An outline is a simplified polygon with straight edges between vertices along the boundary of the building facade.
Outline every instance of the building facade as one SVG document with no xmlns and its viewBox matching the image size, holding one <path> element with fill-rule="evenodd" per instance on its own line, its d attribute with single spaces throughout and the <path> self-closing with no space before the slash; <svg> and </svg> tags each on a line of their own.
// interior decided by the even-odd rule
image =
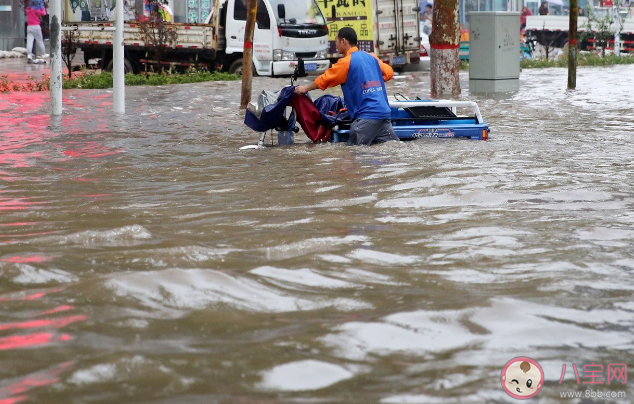
<svg viewBox="0 0 634 404">
<path fill-rule="evenodd" d="M 25 28 L 26 18 L 22 7 L 20 4 L 20 0 L 0 0 L 0 50 L 9 50 L 17 46 L 24 47 L 26 35 L 25 34 L 26 29 Z"/>
</svg>

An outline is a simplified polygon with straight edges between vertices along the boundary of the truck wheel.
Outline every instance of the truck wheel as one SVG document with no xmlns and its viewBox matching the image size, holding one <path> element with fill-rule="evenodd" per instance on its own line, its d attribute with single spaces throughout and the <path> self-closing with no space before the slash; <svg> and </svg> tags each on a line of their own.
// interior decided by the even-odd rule
<svg viewBox="0 0 634 404">
<path fill-rule="evenodd" d="M 136 72 L 132 64 L 128 59 L 124 59 L 124 74 L 132 74 L 136 73 Z M 114 60 L 110 60 L 106 68 L 107 73 L 108 72 L 113 72 Z"/>
<path fill-rule="evenodd" d="M 238 58 L 231 64 L 228 70 L 228 73 L 237 75 L 238 76 L 242 76 L 243 72 L 243 60 L 242 58 Z M 253 66 L 253 76 L 257 76 L 257 72 Z"/>
</svg>

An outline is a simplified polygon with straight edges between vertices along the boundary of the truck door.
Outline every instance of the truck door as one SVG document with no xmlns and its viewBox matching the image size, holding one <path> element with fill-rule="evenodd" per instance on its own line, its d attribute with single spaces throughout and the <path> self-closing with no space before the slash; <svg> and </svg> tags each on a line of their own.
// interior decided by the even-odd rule
<svg viewBox="0 0 634 404">
<path fill-rule="evenodd" d="M 391 60 L 392 65 L 401 65 L 409 62 L 408 53 L 419 50 L 420 43 L 419 39 L 419 7 L 418 0 L 376 0 L 377 28 L 375 35 L 378 46 L 378 53 L 393 53 Z"/>
<path fill-rule="evenodd" d="M 227 41 L 226 54 L 241 54 L 243 53 L 247 11 L 247 0 L 229 0 L 226 21 L 226 39 Z M 258 8 L 256 18 L 256 24 L 254 33 L 253 56 L 256 67 L 265 60 L 269 62 L 273 59 L 271 22 L 269 10 L 263 0 L 258 0 Z"/>
</svg>

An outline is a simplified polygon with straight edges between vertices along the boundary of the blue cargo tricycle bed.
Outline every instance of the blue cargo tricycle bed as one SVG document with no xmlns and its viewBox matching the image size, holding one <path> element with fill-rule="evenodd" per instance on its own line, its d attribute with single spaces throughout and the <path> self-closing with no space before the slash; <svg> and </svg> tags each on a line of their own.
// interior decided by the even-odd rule
<svg viewBox="0 0 634 404">
<path fill-rule="evenodd" d="M 389 102 L 392 112 L 392 125 L 397 136 L 402 140 L 412 140 L 422 138 L 462 138 L 480 140 L 488 140 L 489 126 L 485 123 L 475 102 L 469 101 L 408 100 L 393 100 Z M 332 137 L 332 142 L 344 142 L 348 140 L 349 134 L 350 122 L 337 122 L 333 128 Z M 464 110 L 470 110 L 470 115 L 457 115 L 457 109 Z"/>
</svg>

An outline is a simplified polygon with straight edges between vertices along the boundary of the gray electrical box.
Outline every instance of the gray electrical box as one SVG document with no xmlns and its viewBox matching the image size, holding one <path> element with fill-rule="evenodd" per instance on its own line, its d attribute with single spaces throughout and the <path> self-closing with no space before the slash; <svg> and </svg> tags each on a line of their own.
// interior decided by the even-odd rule
<svg viewBox="0 0 634 404">
<path fill-rule="evenodd" d="M 471 93 L 508 92 L 519 90 L 520 52 L 520 12 L 508 12 L 493 11 L 489 12 L 470 12 L 469 73 L 469 85 Z"/>
</svg>

